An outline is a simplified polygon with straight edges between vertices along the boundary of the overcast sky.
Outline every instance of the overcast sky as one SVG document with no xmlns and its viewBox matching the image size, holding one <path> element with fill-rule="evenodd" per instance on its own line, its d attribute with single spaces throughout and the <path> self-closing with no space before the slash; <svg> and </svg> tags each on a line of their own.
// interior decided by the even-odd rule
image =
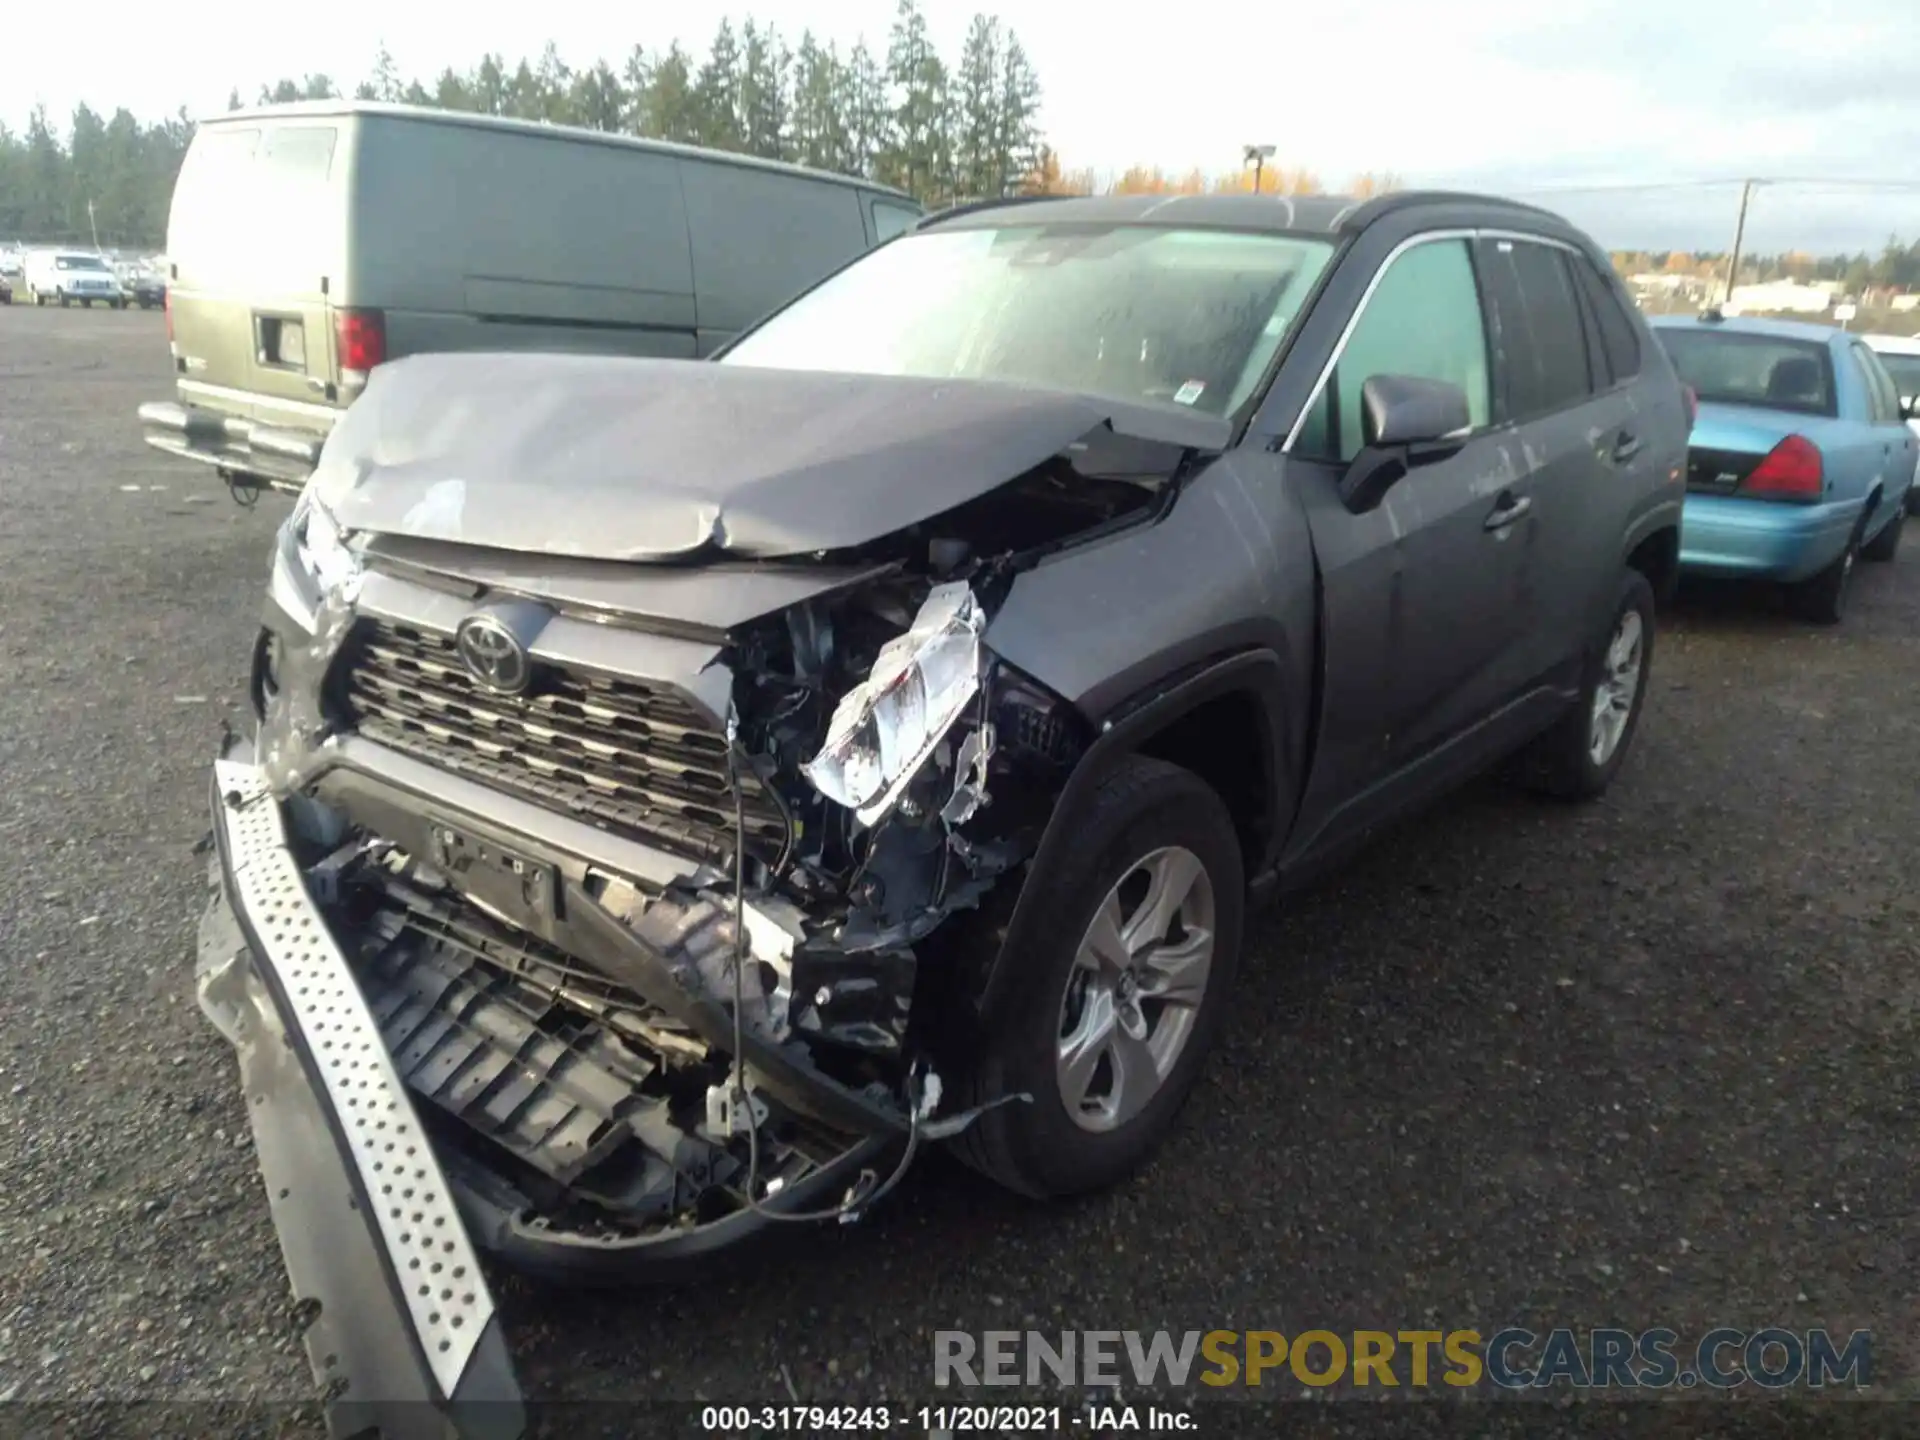
<svg viewBox="0 0 1920 1440">
<path fill-rule="evenodd" d="M 1195 0 L 1128 11 L 1048 0 L 1003 0 L 996 12 L 1020 35 L 1045 85 L 1045 130 L 1068 166 L 1231 169 L 1244 143 L 1275 143 L 1281 164 L 1308 166 L 1334 187 L 1361 170 L 1390 170 L 1413 182 L 1456 182 L 1508 191 L 1757 176 L 1913 180 L 1911 192 L 1781 187 L 1759 193 L 1748 230 L 1754 248 L 1877 249 L 1891 231 L 1920 237 L 1920 7 L 1914 0 L 1853 0 L 1826 16 L 1805 0 L 1388 0 L 1306 6 Z M 79 100 L 152 119 L 183 104 L 194 114 L 222 109 L 230 86 L 250 98 L 262 82 L 321 70 L 347 89 L 366 75 L 383 40 L 406 76 L 469 68 L 484 50 L 534 57 L 550 39 L 575 66 L 678 40 L 699 54 L 722 16 L 755 14 L 795 40 L 804 25 L 844 45 L 861 36 L 883 52 L 893 0 L 762 0 L 758 10 L 720 0 L 679 0 L 670 6 L 476 0 L 457 6 L 413 0 L 335 0 L 311 13 L 248 0 L 203 0 L 176 14 L 113 0 L 89 8 L 87 24 L 118 38 L 107 47 L 0 45 L 0 117 L 18 128 L 37 99 L 62 123 Z M 1731 238 L 1738 187 L 1538 195 L 1614 247 L 1724 247 Z M 969 15 L 992 0 L 921 0 L 943 53 L 954 58 Z"/>
</svg>

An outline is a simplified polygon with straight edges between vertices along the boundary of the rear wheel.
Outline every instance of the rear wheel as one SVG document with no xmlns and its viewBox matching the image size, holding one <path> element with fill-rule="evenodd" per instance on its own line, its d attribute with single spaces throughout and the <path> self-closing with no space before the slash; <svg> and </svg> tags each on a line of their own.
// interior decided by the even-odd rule
<svg viewBox="0 0 1920 1440">
<path fill-rule="evenodd" d="M 1537 792 L 1569 799 L 1597 798 L 1612 783 L 1630 746 L 1644 703 L 1655 633 L 1655 601 L 1651 584 L 1642 572 L 1629 568 L 1622 576 L 1604 640 L 1588 656 L 1583 686 L 1575 706 L 1552 728 L 1540 736 L 1520 757 L 1519 778 Z"/>
<path fill-rule="evenodd" d="M 1857 526 L 1841 555 L 1815 576 L 1794 586 L 1789 593 L 1792 607 L 1804 619 L 1822 625 L 1838 624 L 1845 616 L 1853 575 L 1860 552 L 1860 531 Z"/>
<path fill-rule="evenodd" d="M 1875 562 L 1891 562 L 1896 556 L 1906 516 L 1904 505 L 1861 552 L 1863 559 Z"/>
<path fill-rule="evenodd" d="M 966 1162 L 1012 1190 L 1040 1198 L 1076 1193 L 1114 1184 L 1146 1161 L 1166 1135 L 1223 1020 L 1240 948 L 1246 891 L 1241 854 L 1232 820 L 1218 795 L 1190 771 L 1156 760 L 1132 756 L 1101 783 L 1070 852 L 1050 874 L 1033 873 L 1027 883 L 1046 884 L 1049 904 L 1023 952 L 1012 991 L 990 1019 L 963 1081 L 971 1104 L 1024 1092 L 1032 1098 L 991 1108 L 955 1140 L 955 1149 Z"/>
</svg>

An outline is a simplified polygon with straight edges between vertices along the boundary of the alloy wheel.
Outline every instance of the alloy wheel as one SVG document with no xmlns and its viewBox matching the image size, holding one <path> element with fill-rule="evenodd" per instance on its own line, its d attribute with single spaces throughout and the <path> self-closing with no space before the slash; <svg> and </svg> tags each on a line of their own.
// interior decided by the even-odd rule
<svg viewBox="0 0 1920 1440">
<path fill-rule="evenodd" d="M 1594 696 L 1589 735 L 1589 754 L 1595 766 L 1605 766 L 1616 752 L 1632 717 L 1640 689 L 1644 647 L 1644 622 L 1638 610 L 1630 607 L 1623 612 L 1607 648 Z"/>
<path fill-rule="evenodd" d="M 1066 1111 L 1081 1128 L 1099 1133 L 1117 1129 L 1139 1114 L 1161 1090 L 1187 1045 L 1207 992 L 1214 956 L 1215 899 L 1211 879 L 1198 855 L 1174 845 L 1146 854 L 1120 877 L 1097 908 L 1079 946 L 1062 1001 L 1056 1059 L 1057 1082 Z"/>
</svg>

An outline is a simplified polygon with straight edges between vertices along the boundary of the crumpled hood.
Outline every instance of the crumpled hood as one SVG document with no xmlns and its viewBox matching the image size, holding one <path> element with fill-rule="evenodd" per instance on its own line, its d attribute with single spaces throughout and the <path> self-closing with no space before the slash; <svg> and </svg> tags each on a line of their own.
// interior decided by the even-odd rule
<svg viewBox="0 0 1920 1440">
<path fill-rule="evenodd" d="M 775 370 L 721 363 L 535 354 L 453 354 L 410 357 L 381 367 L 330 433 L 310 488 L 342 527 L 502 549 L 615 560 L 663 559 L 713 549 L 762 559 L 861 545 L 933 517 L 1018 477 L 1105 423 L 1121 434 L 1205 449 L 1223 448 L 1231 427 L 1218 417 L 1000 383 Z"/>
</svg>

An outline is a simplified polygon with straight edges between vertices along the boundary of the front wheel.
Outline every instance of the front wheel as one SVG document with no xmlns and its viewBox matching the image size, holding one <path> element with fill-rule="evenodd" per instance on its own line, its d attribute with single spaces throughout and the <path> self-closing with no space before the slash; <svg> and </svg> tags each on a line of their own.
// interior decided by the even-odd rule
<svg viewBox="0 0 1920 1440">
<path fill-rule="evenodd" d="M 71 298 L 64 291 L 57 291 L 58 302 L 61 308 L 70 308 Z"/>
<path fill-rule="evenodd" d="M 975 1104 L 1023 1092 L 1032 1098 L 991 1108 L 954 1141 L 965 1162 L 1013 1190 L 1038 1198 L 1067 1195 L 1112 1185 L 1144 1164 L 1165 1137 L 1224 1018 L 1239 955 L 1245 904 L 1245 870 L 1233 822 L 1218 794 L 1191 771 L 1137 755 L 1124 761 L 1101 783 L 1077 831 L 1079 840 L 1051 874 L 1030 873 L 1027 883 L 1047 885 L 1047 905 L 1023 953 L 1009 960 L 1022 968 L 969 1060 L 963 1088 Z"/>
<path fill-rule="evenodd" d="M 1642 572 L 1630 568 L 1622 575 L 1604 640 L 1588 655 L 1580 697 L 1565 717 L 1535 741 L 1521 757 L 1521 776 L 1531 789 L 1566 799 L 1592 799 L 1603 793 L 1615 779 L 1632 741 L 1644 705 L 1655 634 L 1655 602 L 1651 584 Z"/>
</svg>

